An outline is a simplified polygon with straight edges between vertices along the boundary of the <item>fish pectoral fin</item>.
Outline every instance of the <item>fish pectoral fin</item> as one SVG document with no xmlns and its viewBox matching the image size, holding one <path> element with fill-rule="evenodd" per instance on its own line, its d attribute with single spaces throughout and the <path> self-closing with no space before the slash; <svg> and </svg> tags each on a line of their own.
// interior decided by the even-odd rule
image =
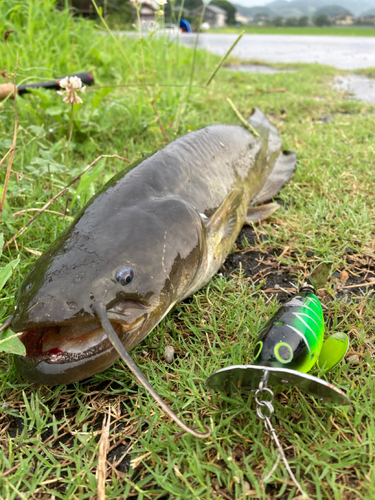
<svg viewBox="0 0 375 500">
<path fill-rule="evenodd" d="M 244 189 L 239 187 L 233 189 L 226 197 L 214 214 L 209 218 L 206 225 L 207 233 L 209 238 L 213 235 L 220 235 L 221 238 L 230 237 L 233 233 L 237 225 L 238 219 L 237 211 L 243 199 L 244 193 Z"/>
<path fill-rule="evenodd" d="M 262 189 L 252 202 L 254 204 L 258 205 L 270 200 L 279 192 L 284 183 L 288 181 L 294 171 L 296 163 L 296 153 L 288 151 L 283 151 L 279 156 Z"/>
<path fill-rule="evenodd" d="M 349 347 L 349 339 L 347 335 L 343 332 L 339 332 L 332 335 L 324 342 L 319 356 L 318 363 L 319 366 L 325 373 L 333 368 L 343 359 L 347 352 Z"/>
<path fill-rule="evenodd" d="M 281 207 L 278 203 L 271 203 L 267 204 L 254 207 L 248 207 L 247 214 L 245 219 L 245 223 L 249 225 L 253 223 L 259 222 L 268 218 L 276 211 Z"/>
</svg>

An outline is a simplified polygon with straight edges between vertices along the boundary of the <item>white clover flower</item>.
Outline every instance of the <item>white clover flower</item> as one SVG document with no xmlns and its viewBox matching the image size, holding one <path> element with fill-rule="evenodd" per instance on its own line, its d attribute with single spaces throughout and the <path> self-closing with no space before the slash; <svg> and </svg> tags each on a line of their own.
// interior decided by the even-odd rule
<svg viewBox="0 0 375 500">
<path fill-rule="evenodd" d="M 166 1 L 168 0 L 157 0 L 157 4 L 161 7 L 169 2 Z"/>
<path fill-rule="evenodd" d="M 56 91 L 60 95 L 65 95 L 63 102 L 74 105 L 74 104 L 83 103 L 82 99 L 78 96 L 77 92 L 83 92 L 86 90 L 86 86 L 82 86 L 82 82 L 80 78 L 76 76 L 72 76 L 70 77 L 66 77 L 59 81 L 59 87 L 65 89 L 64 91 Z"/>
</svg>

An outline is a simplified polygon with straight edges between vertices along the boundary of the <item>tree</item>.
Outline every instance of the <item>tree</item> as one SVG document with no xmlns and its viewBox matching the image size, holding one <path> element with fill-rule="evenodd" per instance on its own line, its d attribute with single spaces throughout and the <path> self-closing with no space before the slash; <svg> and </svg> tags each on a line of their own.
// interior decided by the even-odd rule
<svg viewBox="0 0 375 500">
<path fill-rule="evenodd" d="M 227 12 L 227 24 L 230 25 L 236 24 L 235 15 L 237 11 L 235 7 L 227 0 L 212 0 L 210 4 L 219 7 Z"/>
<path fill-rule="evenodd" d="M 308 26 L 309 22 L 309 17 L 307 16 L 303 16 L 298 19 L 298 26 L 303 27 L 304 27 Z"/>
<path fill-rule="evenodd" d="M 279 27 L 283 26 L 284 22 L 284 20 L 282 16 L 277 16 L 277 17 L 273 19 L 273 25 L 277 27 Z"/>
<path fill-rule="evenodd" d="M 319 27 L 328 26 L 332 25 L 327 15 L 323 14 L 320 14 L 314 18 L 314 24 Z"/>
<path fill-rule="evenodd" d="M 298 24 L 298 19 L 294 17 L 291 17 L 286 19 L 285 26 L 292 27 L 296 27 Z"/>
<path fill-rule="evenodd" d="M 117 21 L 121 24 L 131 24 L 133 17 L 133 7 L 129 0 L 96 0 L 98 7 L 101 8 L 105 17 L 109 16 L 109 22 L 113 27 L 113 21 Z M 56 7 L 60 9 L 69 8 L 76 15 L 81 15 L 96 19 L 97 15 L 91 0 L 56 0 Z"/>
<path fill-rule="evenodd" d="M 202 0 L 185 0 L 184 3 L 184 9 L 187 10 L 193 10 L 197 8 L 202 6 L 203 4 Z M 177 0 L 175 3 L 178 8 L 181 4 L 182 3 L 181 0 Z"/>
</svg>

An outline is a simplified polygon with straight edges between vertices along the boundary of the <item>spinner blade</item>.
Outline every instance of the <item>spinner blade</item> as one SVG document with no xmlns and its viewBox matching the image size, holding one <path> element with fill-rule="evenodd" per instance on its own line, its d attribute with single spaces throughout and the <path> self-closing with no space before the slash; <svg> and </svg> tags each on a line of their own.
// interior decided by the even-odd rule
<svg viewBox="0 0 375 500">
<path fill-rule="evenodd" d="M 285 388 L 291 388 L 296 387 L 305 393 L 324 401 L 340 405 L 347 405 L 351 404 L 350 400 L 345 393 L 333 385 L 312 375 L 289 369 L 263 366 L 253 365 L 237 365 L 224 368 L 215 372 L 208 377 L 205 383 L 209 388 L 223 392 L 243 391 L 244 392 L 258 389 L 261 380 L 267 377 L 267 386 L 270 388 L 276 387 Z"/>
</svg>

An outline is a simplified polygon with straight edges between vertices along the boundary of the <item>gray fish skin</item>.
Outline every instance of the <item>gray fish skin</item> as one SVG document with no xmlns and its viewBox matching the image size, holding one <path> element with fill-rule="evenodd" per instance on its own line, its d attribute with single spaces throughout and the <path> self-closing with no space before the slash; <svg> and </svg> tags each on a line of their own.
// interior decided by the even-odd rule
<svg viewBox="0 0 375 500">
<path fill-rule="evenodd" d="M 187 134 L 140 162 L 129 171 L 119 173 L 96 194 L 82 210 L 73 223 L 37 261 L 18 291 L 12 329 L 17 332 L 24 332 L 21 338 L 26 347 L 27 356 L 15 358 L 18 371 L 30 381 L 46 385 L 64 384 L 81 380 L 106 369 L 119 357 L 109 342 L 91 308 L 94 301 L 105 304 L 108 316 L 126 349 L 131 349 L 146 337 L 175 304 L 205 285 L 222 265 L 246 220 L 248 207 L 275 195 L 292 173 L 296 155 L 282 152 L 282 144 L 277 131 L 257 109 L 250 121 L 260 134 L 258 139 L 242 127 L 227 125 L 214 125 Z M 116 281 L 116 273 L 125 266 L 134 270 L 134 280 L 124 286 Z"/>
</svg>

